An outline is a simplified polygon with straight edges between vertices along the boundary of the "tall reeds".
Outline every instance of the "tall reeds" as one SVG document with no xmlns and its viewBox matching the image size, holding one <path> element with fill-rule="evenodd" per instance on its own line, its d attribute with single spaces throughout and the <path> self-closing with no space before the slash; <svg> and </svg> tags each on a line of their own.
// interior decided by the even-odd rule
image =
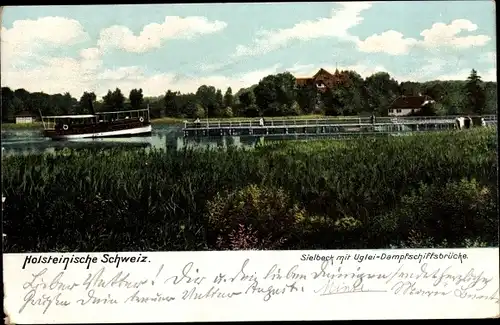
<svg viewBox="0 0 500 325">
<path fill-rule="evenodd" d="M 46 251 L 198 250 L 252 248 L 249 243 L 269 244 L 269 248 L 294 249 L 319 248 L 366 248 L 462 245 L 471 242 L 497 246 L 497 138 L 494 130 L 474 129 L 463 132 L 448 132 L 399 137 L 271 143 L 253 150 L 159 150 L 153 151 L 116 149 L 71 151 L 65 154 L 4 157 L 2 169 L 4 194 L 7 198 L 4 214 L 4 232 L 9 236 L 5 246 L 8 252 Z M 265 223 L 279 225 L 281 231 L 278 239 L 272 227 L 258 226 Z M 245 228 L 253 238 L 240 238 L 245 244 L 238 245 L 238 236 L 244 236 Z M 223 220 L 229 227 L 224 227 L 216 220 Z"/>
</svg>

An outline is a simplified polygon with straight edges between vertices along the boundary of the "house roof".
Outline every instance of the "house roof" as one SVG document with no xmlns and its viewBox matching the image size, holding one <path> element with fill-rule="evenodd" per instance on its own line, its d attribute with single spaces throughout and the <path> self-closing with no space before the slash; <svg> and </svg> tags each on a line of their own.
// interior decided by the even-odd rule
<svg viewBox="0 0 500 325">
<path fill-rule="evenodd" d="M 318 75 L 323 74 L 327 75 L 329 77 L 333 77 L 333 75 L 329 72 L 322 68 L 318 69 L 320 70 L 311 78 L 315 79 Z"/>
<path fill-rule="evenodd" d="M 409 109 L 414 108 L 420 108 L 429 101 L 432 101 L 432 97 L 426 95 L 424 96 L 401 96 L 396 99 L 392 104 L 391 107 L 396 108 L 402 109 L 407 108 Z"/>
<path fill-rule="evenodd" d="M 306 85 L 314 81 L 320 81 L 324 83 L 327 88 L 334 88 L 336 84 L 342 83 L 348 81 L 348 76 L 344 75 L 346 74 L 337 70 L 333 74 L 322 68 L 311 77 L 305 77 L 307 78 L 302 77 L 296 78 L 296 84 L 300 86 Z"/>
</svg>

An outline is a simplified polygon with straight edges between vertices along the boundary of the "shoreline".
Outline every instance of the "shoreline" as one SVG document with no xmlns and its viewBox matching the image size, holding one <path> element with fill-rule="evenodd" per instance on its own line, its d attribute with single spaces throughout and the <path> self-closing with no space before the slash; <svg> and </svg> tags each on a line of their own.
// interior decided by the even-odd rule
<svg viewBox="0 0 500 325">
<path fill-rule="evenodd" d="M 32 123 L 27 124 L 5 123 L 1 123 L 2 130 L 40 130 L 44 128 L 42 122 L 37 121 Z M 194 120 L 190 118 L 164 117 L 160 118 L 151 119 L 151 125 L 183 125 L 185 120 Z M 292 116 L 270 117 L 263 117 L 269 120 L 276 120 L 299 119 L 318 119 L 327 117 L 322 115 L 300 115 L 298 116 Z M 247 117 L 233 117 L 229 118 L 228 117 L 224 118 L 209 118 L 208 121 L 219 121 L 223 122 L 232 121 L 243 121 L 256 120 L 260 118 L 258 117 L 251 118 Z M 202 121 L 207 119 L 201 119 Z"/>
<path fill-rule="evenodd" d="M 336 116 L 316 115 L 311 114 L 311 115 L 286 116 L 270 117 L 262 117 L 269 121 L 278 120 L 298 120 L 313 119 L 336 118 L 340 119 L 345 118 L 365 118 L 368 116 L 362 115 L 346 115 Z M 2 130 L 43 130 L 43 124 L 39 121 L 31 123 L 24 123 L 20 124 L 12 123 L 1 123 Z M 166 125 L 179 126 L 184 125 L 184 121 L 193 121 L 193 118 L 164 117 L 158 118 L 151 119 L 151 125 Z M 214 122 L 248 121 L 257 120 L 261 117 L 225 117 L 223 118 L 208 118 L 209 121 Z M 206 121 L 206 118 L 202 118 L 201 121 Z"/>
</svg>

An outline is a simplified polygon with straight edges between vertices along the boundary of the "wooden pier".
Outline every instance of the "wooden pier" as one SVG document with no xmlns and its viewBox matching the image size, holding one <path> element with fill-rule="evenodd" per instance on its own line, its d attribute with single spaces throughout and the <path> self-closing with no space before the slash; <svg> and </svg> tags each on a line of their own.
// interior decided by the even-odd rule
<svg viewBox="0 0 500 325">
<path fill-rule="evenodd" d="M 373 124 L 370 117 L 353 117 L 310 119 L 264 119 L 264 124 L 263 126 L 258 118 L 250 120 L 232 121 L 225 121 L 203 120 L 198 123 L 185 121 L 183 131 L 185 136 L 217 136 L 264 135 L 284 135 L 293 134 L 312 135 L 321 134 L 325 135 L 343 133 L 401 133 L 406 132 L 447 130 L 456 128 L 456 116 L 445 116 L 439 117 L 377 117 Z M 482 116 L 490 124 L 496 124 L 496 116 Z"/>
</svg>

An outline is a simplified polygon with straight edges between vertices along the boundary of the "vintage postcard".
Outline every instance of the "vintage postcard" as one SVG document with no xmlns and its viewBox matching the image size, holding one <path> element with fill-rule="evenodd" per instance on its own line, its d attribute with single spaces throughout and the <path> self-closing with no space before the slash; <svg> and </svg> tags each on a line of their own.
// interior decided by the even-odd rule
<svg viewBox="0 0 500 325">
<path fill-rule="evenodd" d="M 1 96 L 3 295 L 7 324 L 61 323 L 154 322 L 443 318 L 487 318 L 499 315 L 498 167 L 495 5 L 493 1 L 408 1 L 392 2 L 229 3 L 3 7 L 1 25 Z"/>
</svg>

